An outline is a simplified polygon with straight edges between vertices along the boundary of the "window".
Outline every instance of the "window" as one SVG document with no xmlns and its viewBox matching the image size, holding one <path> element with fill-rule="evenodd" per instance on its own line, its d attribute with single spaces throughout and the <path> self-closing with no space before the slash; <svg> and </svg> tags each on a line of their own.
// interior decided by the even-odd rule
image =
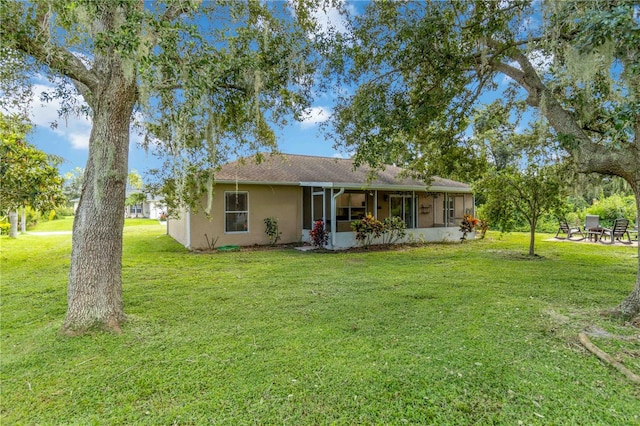
<svg viewBox="0 0 640 426">
<path fill-rule="evenodd" d="M 366 195 L 363 193 L 344 193 L 339 196 L 337 200 L 336 220 L 343 221 L 352 221 L 363 218 L 366 213 Z"/>
<path fill-rule="evenodd" d="M 225 192 L 225 232 L 229 233 L 240 232 L 248 232 L 248 192 Z"/>
</svg>

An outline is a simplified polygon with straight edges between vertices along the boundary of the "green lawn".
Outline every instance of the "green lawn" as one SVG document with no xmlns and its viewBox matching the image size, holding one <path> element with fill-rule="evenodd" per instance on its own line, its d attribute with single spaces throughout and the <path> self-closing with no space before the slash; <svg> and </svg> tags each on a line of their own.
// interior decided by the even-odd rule
<svg viewBox="0 0 640 426">
<path fill-rule="evenodd" d="M 63 217 L 59 219 L 48 221 L 40 221 L 37 226 L 29 230 L 28 232 L 47 232 L 70 231 L 72 230 L 74 217 Z M 152 226 L 159 225 L 157 220 L 142 218 L 127 218 L 125 221 L 125 226 L 151 225 Z"/>
<path fill-rule="evenodd" d="M 152 425 L 195 424 L 503 424 L 640 425 L 640 388 L 579 346 L 577 332 L 595 326 L 617 335 L 635 336 L 635 340 L 591 339 L 640 375 L 639 330 L 598 316 L 598 311 L 614 306 L 631 291 L 638 261 L 637 248 L 550 242 L 538 241 L 539 260 L 526 259 L 527 235 L 490 233 L 486 240 L 457 244 L 437 244 L 386 252 L 316 253 L 284 249 L 205 254 L 191 254 L 165 235 L 163 226 L 128 223 L 125 229 L 124 296 L 128 320 L 122 335 L 98 334 L 66 339 L 58 333 L 65 313 L 66 283 L 70 258 L 70 235 L 22 235 L 16 240 L 0 239 L 2 270 L 1 295 L 1 424 L 147 424 Z"/>
</svg>

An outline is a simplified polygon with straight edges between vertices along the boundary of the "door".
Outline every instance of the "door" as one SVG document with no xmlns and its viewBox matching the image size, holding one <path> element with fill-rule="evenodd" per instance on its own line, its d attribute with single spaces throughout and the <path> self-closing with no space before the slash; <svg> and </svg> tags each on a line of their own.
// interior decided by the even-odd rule
<svg viewBox="0 0 640 426">
<path fill-rule="evenodd" d="M 410 195 L 392 195 L 390 198 L 390 216 L 394 217 L 400 217 L 406 224 L 407 228 L 414 228 L 414 206 L 413 197 Z"/>
</svg>

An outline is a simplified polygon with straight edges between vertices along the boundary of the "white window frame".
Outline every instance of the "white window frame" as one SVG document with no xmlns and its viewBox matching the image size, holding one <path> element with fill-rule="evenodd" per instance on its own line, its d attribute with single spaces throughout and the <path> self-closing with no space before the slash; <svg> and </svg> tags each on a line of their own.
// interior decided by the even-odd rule
<svg viewBox="0 0 640 426">
<path fill-rule="evenodd" d="M 249 191 L 225 191 L 224 194 L 224 234 L 242 234 L 249 233 L 249 223 L 250 225 L 249 214 L 250 209 L 249 202 Z M 246 213 L 246 230 L 242 231 L 227 231 L 227 214 L 230 213 L 234 214 L 241 213 Z M 227 210 L 227 194 L 235 195 L 240 194 L 246 194 L 246 206 L 247 210 Z"/>
</svg>

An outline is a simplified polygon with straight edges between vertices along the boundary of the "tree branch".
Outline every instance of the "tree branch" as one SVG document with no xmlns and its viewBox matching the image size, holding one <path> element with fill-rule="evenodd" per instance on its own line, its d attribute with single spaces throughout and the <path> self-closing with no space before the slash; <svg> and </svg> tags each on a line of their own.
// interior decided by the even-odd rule
<svg viewBox="0 0 640 426">
<path fill-rule="evenodd" d="M 63 75 L 81 83 L 87 88 L 92 91 L 98 87 L 99 79 L 93 72 L 86 68 L 82 61 L 67 50 L 62 47 L 45 43 L 44 37 L 31 38 L 23 33 L 17 34 L 15 48 L 34 58 L 39 62 L 58 72 Z"/>
</svg>

